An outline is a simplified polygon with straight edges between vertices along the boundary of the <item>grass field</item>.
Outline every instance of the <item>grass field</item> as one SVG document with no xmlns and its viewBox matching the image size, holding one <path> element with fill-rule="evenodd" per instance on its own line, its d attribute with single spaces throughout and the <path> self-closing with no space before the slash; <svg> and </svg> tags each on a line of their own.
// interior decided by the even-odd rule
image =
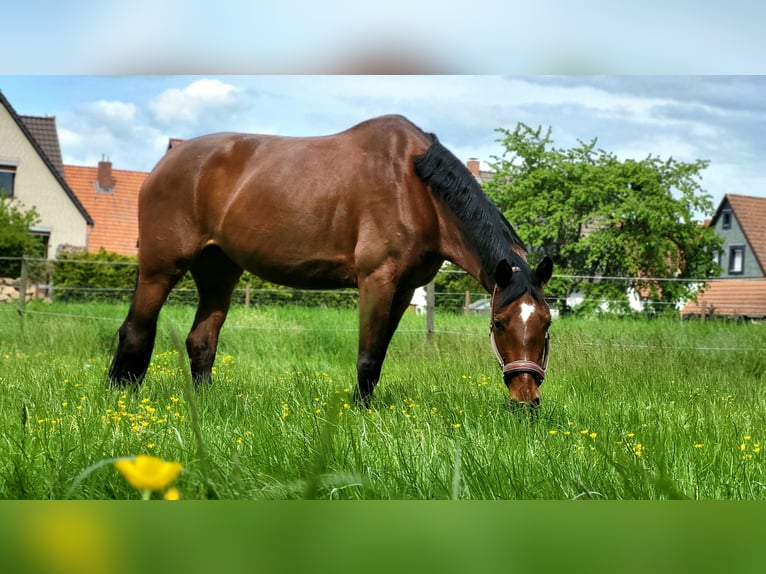
<svg viewBox="0 0 766 574">
<path fill-rule="evenodd" d="M 114 469 L 114 459 L 145 453 L 184 464 L 175 484 L 183 499 L 662 499 L 671 498 L 744 500 L 765 499 L 766 389 L 766 325 L 742 322 L 563 318 L 553 323 L 549 374 L 542 388 L 543 402 L 536 418 L 507 409 L 507 394 L 489 346 L 487 318 L 437 314 L 434 340 L 426 341 L 424 318 L 408 313 L 395 336 L 370 411 L 355 405 L 356 315 L 354 311 L 290 307 L 234 308 L 222 332 L 213 386 L 191 394 L 170 333 L 175 329 L 183 341 L 193 317 L 192 307 L 171 306 L 164 309 L 149 375 L 137 393 L 106 389 L 105 376 L 115 332 L 126 311 L 126 305 L 92 304 L 47 305 L 37 302 L 22 320 L 12 306 L 0 307 L 0 499 L 136 499 L 142 496 Z"/>
</svg>

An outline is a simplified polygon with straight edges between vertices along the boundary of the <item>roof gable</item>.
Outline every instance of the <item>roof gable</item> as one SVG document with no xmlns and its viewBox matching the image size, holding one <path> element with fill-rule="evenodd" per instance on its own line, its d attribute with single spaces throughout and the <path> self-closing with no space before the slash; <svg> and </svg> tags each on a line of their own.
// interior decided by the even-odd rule
<svg viewBox="0 0 766 574">
<path fill-rule="evenodd" d="M 55 117 L 51 116 L 44 117 L 20 115 L 19 117 L 37 142 L 60 175 L 64 175 L 62 156 L 58 136 Z"/>
<path fill-rule="evenodd" d="M 64 178 L 63 169 L 59 170 L 45 151 L 40 143 L 26 124 L 16 112 L 13 107 L 0 90 L 0 103 L 6 110 L 35 150 L 39 156 L 61 187 L 78 210 L 82 215 L 88 225 L 93 225 L 94 221 L 90 215 L 69 186 Z M 56 145 L 59 150 L 59 161 L 60 159 L 60 148 Z M 45 122 L 40 122 L 41 127 Z M 33 116 L 25 116 L 29 119 Z M 32 129 L 38 129 L 37 125 Z M 46 133 L 46 139 L 50 136 Z M 56 141 L 58 141 L 57 133 L 56 135 Z M 38 123 L 34 121 L 30 123 Z M 53 125 L 55 129 L 55 121 Z"/>
<path fill-rule="evenodd" d="M 728 203 L 762 270 L 766 271 L 766 198 L 732 194 L 726 194 L 714 217 L 714 223 L 726 201 Z"/>
</svg>

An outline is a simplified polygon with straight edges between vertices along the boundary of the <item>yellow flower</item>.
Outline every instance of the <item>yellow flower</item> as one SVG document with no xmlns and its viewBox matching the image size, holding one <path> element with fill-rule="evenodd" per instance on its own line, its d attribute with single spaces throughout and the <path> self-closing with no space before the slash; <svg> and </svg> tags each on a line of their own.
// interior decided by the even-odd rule
<svg viewBox="0 0 766 574">
<path fill-rule="evenodd" d="M 702 443 L 696 443 L 693 448 L 700 449 L 704 447 L 704 444 Z"/>
<path fill-rule="evenodd" d="M 155 456 L 141 454 L 132 459 L 122 459 L 115 462 L 115 467 L 132 486 L 140 490 L 147 490 L 154 491 L 163 489 L 176 479 L 184 466 L 179 462 L 169 462 Z"/>
<path fill-rule="evenodd" d="M 180 497 L 180 492 L 175 487 L 171 487 L 173 488 L 168 489 L 163 496 L 164 501 L 165 500 L 180 500 L 181 496 Z"/>
<path fill-rule="evenodd" d="M 555 429 L 551 429 L 553 430 L 549 430 L 549 434 L 552 435 L 556 435 L 558 431 Z"/>
<path fill-rule="evenodd" d="M 461 427 L 462 426 L 461 423 L 455 423 L 451 426 L 453 426 L 453 428 L 457 429 Z"/>
<path fill-rule="evenodd" d="M 591 439 L 595 439 L 597 437 L 597 433 L 595 432 L 593 432 L 589 434 L 589 436 Z"/>
</svg>

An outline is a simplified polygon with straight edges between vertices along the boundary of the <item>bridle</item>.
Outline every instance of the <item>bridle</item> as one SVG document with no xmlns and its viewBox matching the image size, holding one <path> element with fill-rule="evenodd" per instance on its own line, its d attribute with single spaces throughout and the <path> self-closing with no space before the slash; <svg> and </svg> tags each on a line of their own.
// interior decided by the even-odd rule
<svg viewBox="0 0 766 574">
<path fill-rule="evenodd" d="M 549 356 L 549 346 L 550 336 L 546 332 L 542 360 L 541 365 L 533 361 L 527 360 L 518 360 L 507 363 L 504 360 L 497 346 L 492 318 L 490 316 L 490 339 L 495 356 L 502 370 L 504 381 L 508 382 L 513 375 L 523 373 L 529 373 L 536 377 L 538 381 L 538 386 L 542 384 L 546 374 Z M 494 300 L 497 289 L 496 285 L 491 296 L 490 304 L 491 314 L 494 307 Z"/>
</svg>

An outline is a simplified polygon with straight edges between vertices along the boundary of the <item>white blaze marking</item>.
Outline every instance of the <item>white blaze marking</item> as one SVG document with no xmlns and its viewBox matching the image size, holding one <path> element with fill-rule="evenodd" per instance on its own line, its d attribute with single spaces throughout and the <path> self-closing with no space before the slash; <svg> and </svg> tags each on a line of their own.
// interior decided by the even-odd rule
<svg viewBox="0 0 766 574">
<path fill-rule="evenodd" d="M 520 315 L 522 322 L 526 324 L 532 314 L 535 310 L 535 306 L 527 303 L 522 303 L 521 308 Z"/>
</svg>

